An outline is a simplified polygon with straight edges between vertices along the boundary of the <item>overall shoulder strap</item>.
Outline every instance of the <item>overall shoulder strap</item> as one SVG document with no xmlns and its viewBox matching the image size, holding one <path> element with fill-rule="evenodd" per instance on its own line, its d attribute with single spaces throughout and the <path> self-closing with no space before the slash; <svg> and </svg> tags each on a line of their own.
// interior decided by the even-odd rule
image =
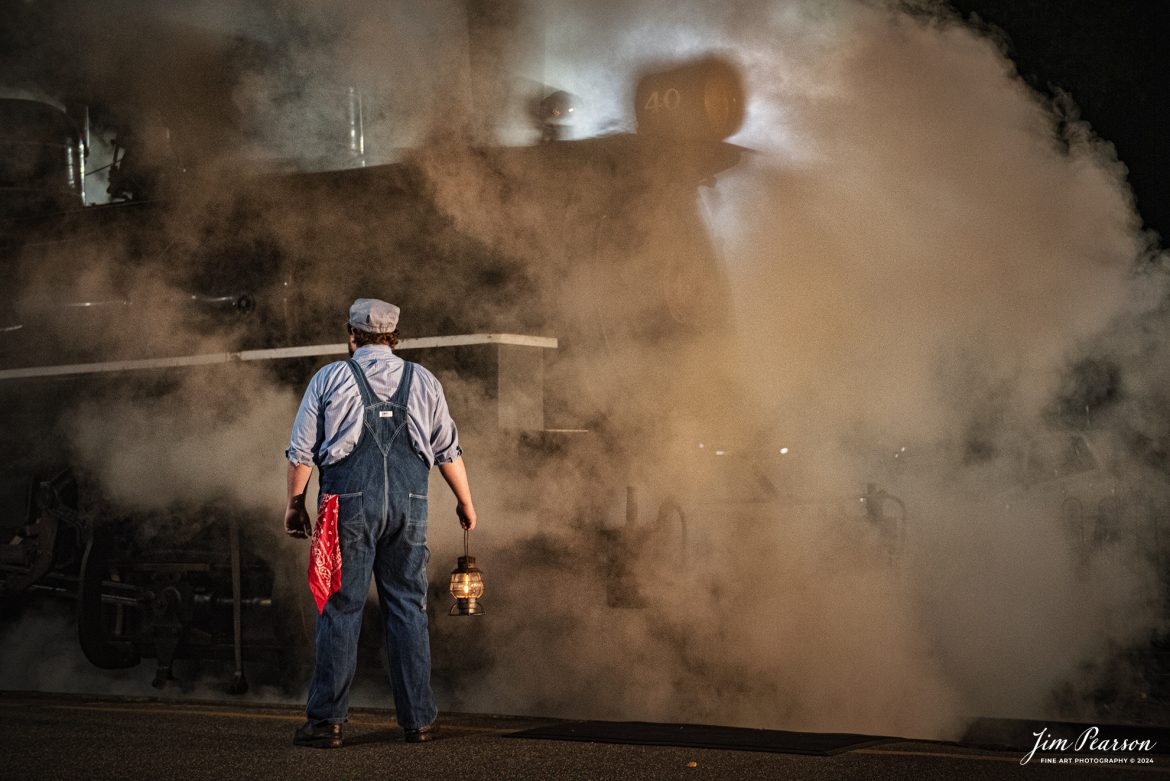
<svg viewBox="0 0 1170 781">
<path fill-rule="evenodd" d="M 415 364 L 404 360 L 402 376 L 398 386 L 393 396 L 390 401 L 403 407 L 407 406 L 414 373 Z"/>
<path fill-rule="evenodd" d="M 365 406 L 371 406 L 378 403 L 378 399 L 373 392 L 363 371 L 358 363 L 352 358 L 346 361 L 354 377 Z"/>
</svg>

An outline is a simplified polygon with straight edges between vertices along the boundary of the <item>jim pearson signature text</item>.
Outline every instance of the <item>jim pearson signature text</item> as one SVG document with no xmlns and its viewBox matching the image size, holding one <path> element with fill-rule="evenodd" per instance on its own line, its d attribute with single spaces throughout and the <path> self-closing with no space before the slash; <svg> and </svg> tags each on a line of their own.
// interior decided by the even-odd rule
<svg viewBox="0 0 1170 781">
<path fill-rule="evenodd" d="M 1074 739 L 1057 738 L 1051 735 L 1046 728 L 1032 734 L 1036 739 L 1035 745 L 1020 761 L 1021 766 L 1028 764 L 1038 751 L 1047 752 L 1080 752 L 1084 751 L 1109 753 L 1114 752 L 1151 752 L 1156 745 L 1156 741 L 1129 739 L 1099 739 L 1100 731 L 1098 727 L 1093 726 L 1086 729 Z"/>
</svg>

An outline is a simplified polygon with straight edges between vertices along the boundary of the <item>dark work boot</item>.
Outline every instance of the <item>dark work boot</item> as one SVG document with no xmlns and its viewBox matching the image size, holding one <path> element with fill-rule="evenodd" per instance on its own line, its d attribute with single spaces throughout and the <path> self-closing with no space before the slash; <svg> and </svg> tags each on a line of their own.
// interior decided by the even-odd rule
<svg viewBox="0 0 1170 781">
<path fill-rule="evenodd" d="M 437 722 L 417 728 L 404 728 L 405 741 L 409 743 L 417 743 L 431 741 L 438 737 L 438 727 Z"/>
<path fill-rule="evenodd" d="M 340 748 L 343 744 L 343 733 L 341 724 L 323 724 L 314 726 L 311 722 L 307 722 L 297 729 L 294 735 L 293 745 L 320 748 Z"/>
</svg>

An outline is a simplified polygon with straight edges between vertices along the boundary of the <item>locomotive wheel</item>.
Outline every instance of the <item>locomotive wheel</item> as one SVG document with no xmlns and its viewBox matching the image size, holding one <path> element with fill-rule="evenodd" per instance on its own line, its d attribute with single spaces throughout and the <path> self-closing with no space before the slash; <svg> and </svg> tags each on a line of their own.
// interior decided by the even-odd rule
<svg viewBox="0 0 1170 781">
<path fill-rule="evenodd" d="M 123 669 L 136 666 L 141 660 L 138 651 L 132 643 L 111 640 L 109 636 L 107 611 L 102 602 L 102 583 L 109 572 L 109 560 L 114 538 L 107 528 L 97 527 L 92 530 L 82 558 L 78 586 L 78 629 L 80 645 L 87 659 L 97 667 L 105 669 Z"/>
</svg>

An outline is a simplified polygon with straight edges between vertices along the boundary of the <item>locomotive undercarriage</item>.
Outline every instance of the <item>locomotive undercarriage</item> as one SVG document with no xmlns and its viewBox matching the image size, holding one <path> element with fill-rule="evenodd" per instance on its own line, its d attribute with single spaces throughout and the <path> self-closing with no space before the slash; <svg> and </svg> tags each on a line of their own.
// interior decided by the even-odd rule
<svg viewBox="0 0 1170 781">
<path fill-rule="evenodd" d="M 46 480 L 35 480 L 30 490 L 29 513 L 21 525 L 0 527 L 7 544 L 0 546 L 0 591 L 7 613 L 16 613 L 41 598 L 58 598 L 75 603 L 77 641 L 88 662 L 102 669 L 130 668 L 149 658 L 157 661 L 153 682 L 156 688 L 190 683 L 175 677 L 174 662 L 181 659 L 224 660 L 235 664 L 228 691 L 241 694 L 249 688 L 243 662 L 245 649 L 251 662 L 280 659 L 302 650 L 304 634 L 298 616 L 275 618 L 283 603 L 273 598 L 278 576 L 273 566 L 252 552 L 263 549 L 242 526 L 241 517 L 200 515 L 196 523 L 188 512 L 165 519 L 127 516 L 111 518 L 93 510 L 94 497 L 85 497 L 72 471 L 65 468 Z M 182 527 L 197 529 L 192 535 L 174 534 Z M 159 535 L 167 535 L 169 545 L 156 545 Z"/>
</svg>

